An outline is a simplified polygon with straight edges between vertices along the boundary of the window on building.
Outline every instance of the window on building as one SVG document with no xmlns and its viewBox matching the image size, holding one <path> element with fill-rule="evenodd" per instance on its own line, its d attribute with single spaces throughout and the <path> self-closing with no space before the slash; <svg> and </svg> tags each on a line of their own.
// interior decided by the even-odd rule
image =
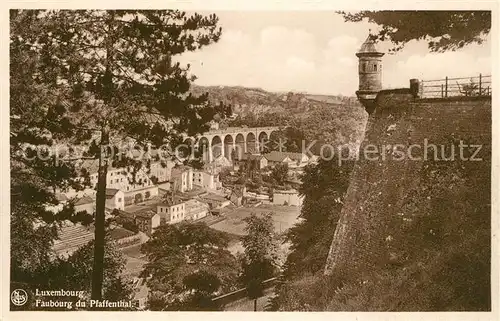
<svg viewBox="0 0 500 321">
<path fill-rule="evenodd" d="M 118 202 L 122 202 L 122 199 L 120 198 L 118 198 Z"/>
<path fill-rule="evenodd" d="M 374 71 L 377 71 L 377 64 L 374 64 Z"/>
<path fill-rule="evenodd" d="M 363 63 L 362 66 L 362 72 L 365 72 L 366 70 L 366 63 Z"/>
</svg>

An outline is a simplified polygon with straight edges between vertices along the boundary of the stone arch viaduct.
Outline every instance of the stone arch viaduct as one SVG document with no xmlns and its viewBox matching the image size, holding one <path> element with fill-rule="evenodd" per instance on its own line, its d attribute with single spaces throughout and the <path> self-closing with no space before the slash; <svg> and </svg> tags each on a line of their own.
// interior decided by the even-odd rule
<svg viewBox="0 0 500 321">
<path fill-rule="evenodd" d="M 223 129 L 211 130 L 202 134 L 195 138 L 187 136 L 184 137 L 185 141 L 189 141 L 194 144 L 194 147 L 202 151 L 204 156 L 208 162 L 212 162 L 217 157 L 221 155 L 232 161 L 233 156 L 233 151 L 240 156 L 244 153 L 248 152 L 253 153 L 261 152 L 263 148 L 270 138 L 272 133 L 279 131 L 282 127 L 273 126 L 271 127 L 230 127 Z"/>
</svg>

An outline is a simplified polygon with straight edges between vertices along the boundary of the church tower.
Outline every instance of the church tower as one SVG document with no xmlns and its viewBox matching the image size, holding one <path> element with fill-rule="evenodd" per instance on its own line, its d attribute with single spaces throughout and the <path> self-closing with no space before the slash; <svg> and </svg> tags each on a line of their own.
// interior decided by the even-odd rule
<svg viewBox="0 0 500 321">
<path fill-rule="evenodd" d="M 385 53 L 378 51 L 375 45 L 374 37 L 370 32 L 367 38 L 356 55 L 358 57 L 359 65 L 358 69 L 359 81 L 359 89 L 356 93 L 357 97 L 364 106 L 368 113 L 372 112 L 374 108 L 374 102 L 377 94 L 382 88 L 382 57 Z"/>
</svg>

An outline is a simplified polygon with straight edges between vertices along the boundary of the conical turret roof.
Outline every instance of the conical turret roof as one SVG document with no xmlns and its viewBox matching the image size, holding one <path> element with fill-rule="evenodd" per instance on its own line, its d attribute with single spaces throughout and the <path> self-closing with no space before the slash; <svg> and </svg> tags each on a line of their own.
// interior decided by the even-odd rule
<svg viewBox="0 0 500 321">
<path fill-rule="evenodd" d="M 358 57 L 360 55 L 368 55 L 372 54 L 379 55 L 383 55 L 383 53 L 379 51 L 376 47 L 375 38 L 370 32 L 368 36 L 357 53 Z"/>
</svg>

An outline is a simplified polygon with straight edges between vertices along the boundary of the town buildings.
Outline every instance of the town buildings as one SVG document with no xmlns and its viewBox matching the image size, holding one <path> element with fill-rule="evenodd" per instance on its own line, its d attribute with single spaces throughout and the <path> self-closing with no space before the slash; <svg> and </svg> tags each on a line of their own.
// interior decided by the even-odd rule
<svg viewBox="0 0 500 321">
<path fill-rule="evenodd" d="M 193 189 L 193 169 L 190 167 L 181 165 L 172 169 L 171 177 L 170 181 L 172 190 L 178 192 L 184 192 L 189 191 Z"/>
<path fill-rule="evenodd" d="M 274 166 L 279 163 L 283 164 L 287 164 L 290 168 L 297 167 L 302 167 L 307 165 L 311 160 L 307 155 L 303 153 L 287 152 L 272 151 L 264 155 L 268 161 L 270 166 Z"/>
<path fill-rule="evenodd" d="M 151 236 L 161 225 L 179 223 L 185 221 L 196 221 L 211 215 L 219 215 L 243 205 L 247 199 L 260 200 L 265 196 L 269 202 L 269 196 L 248 193 L 244 185 L 231 189 L 223 187 L 219 176 L 222 169 L 231 168 L 233 163 L 221 155 L 201 169 L 195 169 L 189 166 L 176 164 L 175 162 L 153 162 L 138 169 L 125 167 L 119 168 L 108 165 L 106 197 L 106 218 L 112 218 L 114 241 L 122 247 Z M 83 180 L 90 186 L 83 190 L 61 190 L 56 193 L 60 203 L 51 210 L 56 211 L 61 210 L 64 205 L 73 202 L 76 212 L 85 212 L 91 215 L 95 214 L 98 160 L 89 160 L 79 164 L 83 172 Z M 61 240 L 55 244 L 58 254 L 68 255 L 93 238 L 93 223 L 86 226 L 75 224 L 66 227 Z M 252 162 L 260 171 L 270 165 L 284 162 L 292 165 L 300 165 L 307 162 L 307 158 L 298 153 L 280 153 L 272 152 L 266 155 L 245 153 L 240 161 Z M 301 203 L 291 194 L 277 192 L 274 200 L 275 204 L 297 205 Z"/>
<path fill-rule="evenodd" d="M 222 184 L 219 179 L 219 174 L 214 174 L 204 170 L 199 170 L 201 171 L 194 171 L 193 174 L 193 185 L 196 186 L 209 190 L 216 190 L 221 189 L 222 185 Z"/>
<path fill-rule="evenodd" d="M 124 192 L 118 189 L 115 189 L 109 188 L 107 189 L 106 190 L 106 207 L 110 209 L 115 209 L 124 210 L 125 204 L 125 196 Z"/>
<path fill-rule="evenodd" d="M 161 216 L 161 221 L 165 224 L 172 224 L 180 222 L 185 220 L 186 214 L 186 206 L 185 201 L 177 197 L 168 198 L 161 203 L 157 205 L 157 213 Z"/>
<path fill-rule="evenodd" d="M 185 216 L 186 220 L 190 220 L 192 221 L 200 219 L 206 217 L 209 213 L 209 206 L 208 204 L 195 199 L 190 199 L 185 202 Z"/>
<path fill-rule="evenodd" d="M 144 233 L 149 236 L 154 233 L 155 229 L 160 226 L 161 220 L 160 216 L 153 210 L 148 209 L 146 210 L 135 213 L 135 223 L 140 231 Z"/>
<path fill-rule="evenodd" d="M 258 154 L 244 153 L 246 154 L 242 154 L 240 159 L 238 162 L 240 167 L 242 163 L 246 163 L 247 164 L 251 162 L 259 169 L 263 169 L 269 165 L 269 161 L 265 155 Z"/>
</svg>

